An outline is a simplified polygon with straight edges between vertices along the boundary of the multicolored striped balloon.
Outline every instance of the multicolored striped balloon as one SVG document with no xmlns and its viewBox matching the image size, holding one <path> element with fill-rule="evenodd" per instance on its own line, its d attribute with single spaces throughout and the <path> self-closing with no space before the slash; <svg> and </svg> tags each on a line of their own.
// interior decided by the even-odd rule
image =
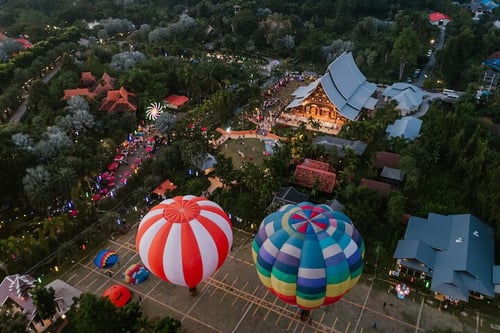
<svg viewBox="0 0 500 333">
<path fill-rule="evenodd" d="M 296 205 L 287 205 L 263 219 L 252 245 L 252 255 L 259 277 L 263 284 L 282 300 L 289 304 L 296 305 L 303 309 L 308 310 L 335 303 L 356 284 L 362 274 L 363 258 L 365 249 L 363 239 L 348 217 L 342 213 L 333 210 L 327 205 L 317 205 L 307 202 L 303 202 Z"/>
<path fill-rule="evenodd" d="M 168 199 L 153 207 L 144 217 L 139 226 L 136 241 L 136 248 L 143 263 L 148 269 L 163 280 L 179 285 L 194 288 L 201 282 L 214 273 L 224 262 L 232 245 L 233 238 L 231 221 L 219 205 L 205 198 L 188 195 Z"/>
</svg>

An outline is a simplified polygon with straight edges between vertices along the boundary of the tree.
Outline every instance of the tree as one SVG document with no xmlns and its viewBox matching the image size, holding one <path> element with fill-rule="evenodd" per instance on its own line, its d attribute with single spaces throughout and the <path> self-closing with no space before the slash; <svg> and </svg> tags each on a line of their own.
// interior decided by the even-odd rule
<svg viewBox="0 0 500 333">
<path fill-rule="evenodd" d="M 170 133 L 176 122 L 176 118 L 175 117 L 172 113 L 168 112 L 163 112 L 157 119 L 155 123 L 155 127 L 163 134 L 169 136 Z"/>
<path fill-rule="evenodd" d="M 138 302 L 129 302 L 125 307 L 119 308 L 115 307 L 108 298 L 104 298 L 90 293 L 82 293 L 79 298 L 74 297 L 74 303 L 72 307 L 72 320 L 70 321 L 71 329 L 73 329 L 68 331 L 79 333 L 93 333 L 97 332 L 116 333 L 137 333 L 143 324 L 142 315 Z"/>
<path fill-rule="evenodd" d="M 407 198 L 399 191 L 392 191 L 389 196 L 387 204 L 387 217 L 388 221 L 391 226 L 395 226 L 399 225 L 402 221 L 403 216 L 406 212 L 406 204 Z"/>
<path fill-rule="evenodd" d="M 144 53 L 137 51 L 130 52 L 124 52 L 116 54 L 112 57 L 110 66 L 113 70 L 120 74 L 129 70 L 136 66 L 137 64 L 146 60 L 146 56 Z"/>
<path fill-rule="evenodd" d="M 108 298 L 104 298 L 90 293 L 82 293 L 79 298 L 74 298 L 74 303 L 72 307 L 72 320 L 70 322 L 74 332 L 79 333 L 86 333 L 105 332 L 109 333 L 120 332 L 121 323 L 119 319 L 118 312 L 116 308 Z"/>
<path fill-rule="evenodd" d="M 48 170 L 42 165 L 38 165 L 37 167 L 33 168 L 28 168 L 26 171 L 26 175 L 22 180 L 24 191 L 29 201 L 33 208 L 39 211 L 44 211 L 50 204 L 52 200 L 51 196 L 51 176 Z"/>
<path fill-rule="evenodd" d="M 164 317 L 158 322 L 156 324 L 154 328 L 154 333 L 179 333 L 181 332 L 182 324 L 180 320 L 170 317 Z"/>
<path fill-rule="evenodd" d="M 26 333 L 30 332 L 27 327 L 29 322 L 26 316 L 23 312 L 18 311 L 14 311 L 4 307 L 0 307 L 0 332 L 5 333 Z"/>
<path fill-rule="evenodd" d="M 55 291 L 52 287 L 48 288 L 40 287 L 36 287 L 31 293 L 34 305 L 36 306 L 38 314 L 43 320 L 52 318 L 56 313 L 55 295 Z"/>
<path fill-rule="evenodd" d="M 68 198 L 70 197 L 71 191 L 74 186 L 76 186 L 78 178 L 76 173 L 73 169 L 66 167 L 59 167 L 53 175 L 53 185 L 56 192 Z"/>
<path fill-rule="evenodd" d="M 218 176 L 221 182 L 224 186 L 224 188 L 231 183 L 234 179 L 233 174 L 234 176 L 234 167 L 233 162 L 231 157 L 226 157 L 222 154 L 219 153 L 216 157 L 217 161 L 216 167 L 215 170 L 215 175 Z"/>
<path fill-rule="evenodd" d="M 399 35 L 395 41 L 393 46 L 392 55 L 395 60 L 399 63 L 399 74 L 398 79 L 402 80 L 406 66 L 408 65 L 412 65 L 416 63 L 419 46 L 418 37 L 413 29 L 409 28 L 405 28 Z"/>
</svg>

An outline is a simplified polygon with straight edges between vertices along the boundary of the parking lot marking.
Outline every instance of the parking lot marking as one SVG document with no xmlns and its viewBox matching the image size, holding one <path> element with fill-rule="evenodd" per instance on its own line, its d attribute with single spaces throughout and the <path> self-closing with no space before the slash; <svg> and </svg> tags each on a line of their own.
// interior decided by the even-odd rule
<svg viewBox="0 0 500 333">
<path fill-rule="evenodd" d="M 373 286 L 373 283 L 371 283 L 369 289 L 367 293 L 359 315 L 354 330 L 354 332 L 357 332 L 358 328 L 359 325 L 364 312 Z"/>
<path fill-rule="evenodd" d="M 237 324 L 232 331 L 232 333 L 235 333 L 240 325 L 242 321 L 243 321 L 250 309 L 253 305 L 251 302 L 249 305 L 242 316 Z"/>
</svg>

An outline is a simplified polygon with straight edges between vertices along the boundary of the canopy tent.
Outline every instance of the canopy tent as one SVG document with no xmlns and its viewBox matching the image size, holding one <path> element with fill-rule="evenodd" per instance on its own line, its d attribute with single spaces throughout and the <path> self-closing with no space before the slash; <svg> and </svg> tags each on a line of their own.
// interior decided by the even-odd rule
<svg viewBox="0 0 500 333">
<path fill-rule="evenodd" d="M 122 307 L 126 305 L 131 299 L 132 298 L 132 294 L 130 290 L 126 287 L 117 283 L 109 288 L 105 291 L 104 292 L 102 296 L 104 297 L 108 297 L 111 302 L 117 307 Z"/>
<path fill-rule="evenodd" d="M 109 171 L 113 171 L 117 169 L 119 165 L 117 162 L 112 162 L 112 163 L 108 165 L 108 169 Z"/>
<path fill-rule="evenodd" d="M 124 160 L 125 156 L 120 154 L 119 154 L 115 156 L 114 161 L 116 162 L 120 162 Z"/>
</svg>

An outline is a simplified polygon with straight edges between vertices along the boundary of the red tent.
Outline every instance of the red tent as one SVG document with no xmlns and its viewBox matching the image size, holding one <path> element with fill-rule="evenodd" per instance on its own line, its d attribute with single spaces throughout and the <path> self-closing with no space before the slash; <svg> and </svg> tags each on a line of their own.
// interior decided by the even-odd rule
<svg viewBox="0 0 500 333">
<path fill-rule="evenodd" d="M 115 162 L 111 163 L 108 167 L 109 172 L 110 171 L 113 171 L 117 169 L 119 165 L 118 164 L 117 162 Z"/>
<path fill-rule="evenodd" d="M 130 290 L 126 287 L 117 283 L 109 288 L 104 292 L 102 296 L 104 297 L 108 297 L 111 302 L 117 307 L 122 307 L 126 305 L 131 299 L 132 295 Z"/>
<path fill-rule="evenodd" d="M 114 159 L 115 162 L 120 162 L 124 160 L 124 155 L 116 155 Z"/>
</svg>

